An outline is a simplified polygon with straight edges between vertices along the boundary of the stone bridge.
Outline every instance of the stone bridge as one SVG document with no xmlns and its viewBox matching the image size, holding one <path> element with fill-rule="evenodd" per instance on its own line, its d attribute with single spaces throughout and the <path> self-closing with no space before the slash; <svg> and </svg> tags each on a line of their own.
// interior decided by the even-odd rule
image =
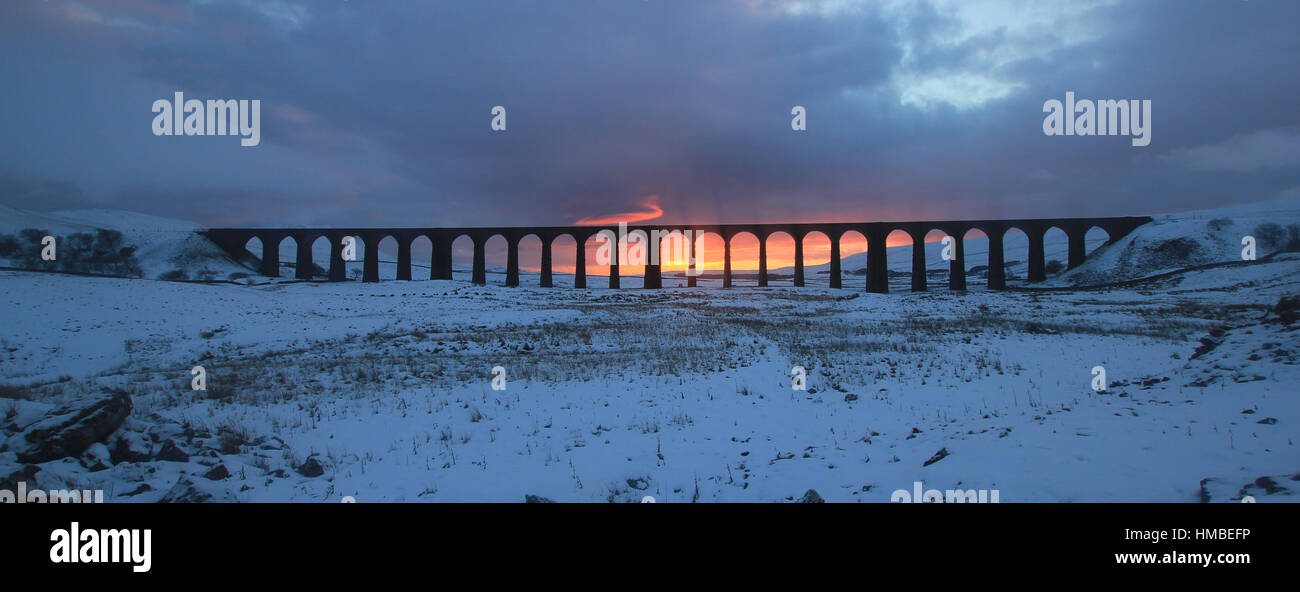
<svg viewBox="0 0 1300 592">
<path fill-rule="evenodd" d="M 731 243 L 734 237 L 748 232 L 759 240 L 758 286 L 768 285 L 767 243 L 772 234 L 785 233 L 794 238 L 794 286 L 805 286 L 803 247 L 805 237 L 818 232 L 830 239 L 830 288 L 841 288 L 840 243 L 846 233 L 858 232 L 868 243 L 866 291 L 888 292 L 887 236 L 901 230 L 911 237 L 913 246 L 924 244 L 925 236 L 936 229 L 955 239 L 950 268 L 949 289 L 966 289 L 964 237 L 969 230 L 979 230 L 989 237 L 988 288 L 1005 289 L 1003 236 L 1011 229 L 1019 230 L 1029 237 L 1028 279 L 1031 283 L 1045 279 L 1044 233 L 1055 227 L 1068 236 L 1068 269 L 1078 266 L 1085 260 L 1085 234 L 1094 227 L 1105 231 L 1110 244 L 1152 219 L 1148 217 L 1109 217 L 1105 218 L 1079 218 L 908 222 L 628 225 L 627 236 L 638 231 L 649 237 L 650 232 L 692 231 L 694 239 L 689 241 L 692 262 L 700 235 L 716 234 L 724 241 L 723 287 L 732 286 Z M 566 234 L 575 241 L 575 288 L 586 288 L 586 241 L 599 233 L 618 234 L 617 225 L 586 226 L 439 228 L 215 228 L 200 232 L 238 260 L 251 255 L 245 245 L 254 237 L 262 243 L 261 274 L 274 278 L 280 274 L 279 245 L 286 238 L 293 238 L 297 247 L 295 278 L 313 279 L 312 245 L 323 236 L 331 246 L 328 281 L 346 281 L 343 238 L 354 236 L 364 245 L 363 282 L 379 282 L 378 243 L 389 236 L 397 241 L 397 280 L 412 280 L 412 243 L 422 235 L 432 243 L 431 279 L 452 279 L 452 243 L 464 235 L 474 241 L 472 283 L 486 284 L 485 245 L 492 237 L 501 236 L 507 241 L 506 286 L 519 286 L 519 242 L 532 235 L 541 240 L 540 286 L 552 287 L 552 243 Z M 924 248 L 912 248 L 911 288 L 915 291 L 927 290 Z M 661 264 L 645 266 L 644 287 L 662 288 Z M 618 250 L 614 248 L 608 279 L 610 288 L 619 288 Z M 696 286 L 696 277 L 688 274 L 688 286 Z"/>
</svg>

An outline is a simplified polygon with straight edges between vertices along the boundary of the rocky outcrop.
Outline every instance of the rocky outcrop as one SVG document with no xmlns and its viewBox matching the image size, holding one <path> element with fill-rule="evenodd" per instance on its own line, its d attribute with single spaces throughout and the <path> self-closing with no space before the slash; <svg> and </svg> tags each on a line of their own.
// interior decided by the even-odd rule
<svg viewBox="0 0 1300 592">
<path fill-rule="evenodd" d="M 93 444 L 103 441 L 120 427 L 132 409 L 132 400 L 124 391 L 107 391 L 104 396 L 79 404 L 56 409 L 48 416 L 28 426 L 9 440 L 9 449 L 16 454 L 19 461 L 25 463 L 42 463 L 67 457 L 78 457 L 87 451 Z"/>
<path fill-rule="evenodd" d="M 182 477 L 173 487 L 164 494 L 158 503 L 234 503 L 240 500 L 227 488 L 214 481 L 202 480 L 197 480 L 190 477 Z"/>
<path fill-rule="evenodd" d="M 809 489 L 797 503 L 824 503 L 824 499 L 813 489 Z"/>
<path fill-rule="evenodd" d="M 16 490 L 19 482 L 34 483 L 36 474 L 41 471 L 40 467 L 35 465 L 18 463 L 16 456 L 10 452 L 0 453 L 0 489 L 12 491 Z"/>
<path fill-rule="evenodd" d="M 190 455 L 180 449 L 174 441 L 169 439 L 164 442 L 154 459 L 161 461 L 174 462 L 180 462 L 182 463 L 190 461 Z"/>
<path fill-rule="evenodd" d="M 310 457 L 306 461 L 296 469 L 302 476 L 310 478 L 318 477 L 324 474 L 324 468 L 316 457 Z"/>
</svg>

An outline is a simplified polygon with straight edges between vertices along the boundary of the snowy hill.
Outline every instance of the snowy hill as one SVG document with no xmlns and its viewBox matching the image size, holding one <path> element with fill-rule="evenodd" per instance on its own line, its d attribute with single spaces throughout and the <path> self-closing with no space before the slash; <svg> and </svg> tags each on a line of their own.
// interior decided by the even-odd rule
<svg viewBox="0 0 1300 592">
<path fill-rule="evenodd" d="M 1069 271 L 1049 284 L 1082 286 L 1138 279 L 1203 265 L 1242 261 L 1243 238 L 1251 235 L 1256 241 L 1256 257 L 1263 257 L 1283 249 L 1296 240 L 1300 230 L 1300 196 L 1244 205 L 1154 216 L 1154 220 L 1108 247 L 1091 255 L 1079 268 Z M 1300 245 L 1291 244 L 1292 251 Z"/>
<path fill-rule="evenodd" d="M 131 212 L 98 209 L 53 212 L 47 214 L 31 212 L 0 205 L 0 234 L 15 235 L 25 229 L 35 229 L 51 233 L 58 237 L 66 237 L 76 233 L 95 233 L 98 228 L 122 232 L 124 244 L 135 247 L 134 255 L 145 278 L 198 279 L 236 279 L 249 276 L 250 271 L 232 260 L 220 249 L 205 238 L 194 233 L 202 228 L 193 223 Z"/>
<path fill-rule="evenodd" d="M 1038 285 L 1045 286 L 1086 286 L 1138 279 L 1207 264 L 1241 261 L 1242 237 L 1255 234 L 1260 225 L 1274 224 L 1286 234 L 1300 225 L 1300 196 L 1243 205 L 1153 216 L 1153 222 L 1144 225 L 1109 247 L 1102 248 L 1107 239 L 1104 232 L 1093 230 L 1085 240 L 1088 257 L 1083 265 Z M 1004 235 L 1004 248 L 1008 285 L 1022 285 L 1027 276 L 1028 236 L 1014 231 Z M 888 248 L 888 265 L 892 275 L 891 284 L 906 285 L 910 276 L 912 246 L 904 245 Z M 968 270 L 979 270 L 988 264 L 988 238 L 983 236 L 972 236 L 965 239 L 965 262 Z M 1051 231 L 1044 236 L 1045 261 L 1065 263 L 1068 258 L 1068 238 L 1062 231 Z M 950 263 L 942 259 L 940 243 L 926 243 L 926 263 L 928 274 L 946 278 Z M 856 253 L 841 258 L 844 277 L 863 275 L 867 264 L 867 253 Z M 1257 236 L 1257 256 L 1262 257 L 1281 248 L 1282 244 L 1269 243 Z M 805 267 L 808 279 L 829 274 L 829 263 Z M 969 287 L 977 288 L 985 271 L 968 272 Z M 777 274 L 793 275 L 793 266 L 772 271 Z"/>
</svg>

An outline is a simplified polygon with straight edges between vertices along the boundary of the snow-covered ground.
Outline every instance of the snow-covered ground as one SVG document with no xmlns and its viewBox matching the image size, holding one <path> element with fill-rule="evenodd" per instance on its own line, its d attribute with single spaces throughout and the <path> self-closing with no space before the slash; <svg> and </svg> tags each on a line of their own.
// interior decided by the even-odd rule
<svg viewBox="0 0 1300 592">
<path fill-rule="evenodd" d="M 98 229 L 117 230 L 125 236 L 125 243 L 135 247 L 134 257 L 138 261 L 144 277 L 156 279 L 170 273 L 182 272 L 180 279 L 230 280 L 251 277 L 253 271 L 240 266 L 209 240 L 194 233 L 202 228 L 194 223 L 130 212 L 111 210 L 87 210 L 63 211 L 45 214 L 20 210 L 0 204 L 0 234 L 16 235 L 23 229 L 41 230 L 63 238 L 74 233 L 93 233 Z"/>
<path fill-rule="evenodd" d="M 1264 218 L 1284 225 L 1300 221 L 1294 202 L 1203 213 L 1163 216 L 1055 281 L 1063 290 L 951 293 L 936 279 L 930 292 L 883 294 L 825 288 L 586 290 L 475 286 L 459 281 L 201 284 L 0 271 L 0 384 L 0 439 L 0 478 L 21 469 L 16 437 L 56 408 L 117 388 L 130 394 L 135 407 L 120 429 L 84 455 L 37 463 L 34 480 L 42 489 L 104 489 L 110 501 L 153 501 L 185 491 L 241 501 L 523 501 L 528 494 L 560 501 L 787 501 L 815 489 L 826 501 L 888 501 L 895 489 L 998 490 L 1000 501 L 1232 501 L 1251 494 L 1259 501 L 1296 501 L 1300 462 L 1294 443 L 1300 423 L 1300 326 L 1268 311 L 1281 297 L 1300 294 L 1300 254 L 1171 274 L 1117 288 L 1067 288 L 1072 282 L 1122 275 L 1139 260 L 1145 277 L 1193 264 L 1240 261 L 1239 238 Z M 1188 238 L 1196 244 L 1158 264 L 1170 241 Z M 191 368 L 202 365 L 207 372 L 207 391 L 191 391 Z M 807 368 L 807 391 L 791 389 L 793 366 Z M 1108 389 L 1092 390 L 1096 366 L 1104 367 Z M 909 257 L 890 253 L 891 267 L 907 270 Z M 504 369 L 504 390 L 493 389 L 495 366 Z"/>
</svg>

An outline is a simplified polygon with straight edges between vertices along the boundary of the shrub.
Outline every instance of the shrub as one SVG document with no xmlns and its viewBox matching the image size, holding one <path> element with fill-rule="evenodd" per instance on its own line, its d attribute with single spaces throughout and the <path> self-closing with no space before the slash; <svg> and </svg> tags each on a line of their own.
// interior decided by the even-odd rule
<svg viewBox="0 0 1300 592">
<path fill-rule="evenodd" d="M 30 269 L 51 270 L 55 269 L 58 263 L 57 261 L 43 261 L 41 255 L 43 248 L 42 239 L 50 233 L 44 230 L 27 228 L 20 231 L 19 236 L 19 246 L 14 258 L 20 267 Z"/>
<path fill-rule="evenodd" d="M 22 399 L 26 400 L 30 399 L 30 393 L 28 389 L 18 385 L 4 384 L 0 384 L 0 399 Z"/>
<path fill-rule="evenodd" d="M 20 244 L 17 238 L 11 235 L 0 234 L 0 258 L 10 258 L 18 254 L 20 250 Z"/>
<path fill-rule="evenodd" d="M 1063 270 L 1064 266 L 1060 261 L 1056 260 L 1051 260 L 1046 263 L 1045 268 L 1045 273 L 1050 274 L 1055 274 L 1059 273 Z"/>
<path fill-rule="evenodd" d="M 1213 231 L 1221 231 L 1231 226 L 1232 224 L 1232 220 L 1228 218 L 1217 218 L 1210 220 L 1207 224 L 1208 228 Z"/>
<path fill-rule="evenodd" d="M 97 229 L 95 233 L 76 233 L 59 239 L 56 243 L 56 261 L 46 261 L 41 258 L 43 248 L 42 239 L 50 234 L 47 230 L 30 228 L 21 230 L 17 239 L 7 236 L 0 236 L 0 251 L 1 255 L 13 259 L 18 266 L 36 270 L 59 270 L 71 272 L 107 274 L 140 277 L 142 272 L 134 255 L 135 247 L 122 245 L 123 235 L 115 230 Z"/>
<path fill-rule="evenodd" d="M 1286 234 L 1285 230 L 1279 225 L 1275 223 L 1270 222 L 1257 225 L 1253 231 L 1253 235 L 1260 245 L 1271 248 L 1275 247 L 1279 247 L 1283 245 Z"/>
<path fill-rule="evenodd" d="M 67 259 L 67 264 L 79 266 L 78 271 L 140 277 L 142 272 L 134 255 L 135 247 L 123 245 L 123 235 L 115 230 L 97 229 L 93 237 L 86 233 L 73 234 L 79 241 L 75 244 L 74 257 Z"/>
</svg>

